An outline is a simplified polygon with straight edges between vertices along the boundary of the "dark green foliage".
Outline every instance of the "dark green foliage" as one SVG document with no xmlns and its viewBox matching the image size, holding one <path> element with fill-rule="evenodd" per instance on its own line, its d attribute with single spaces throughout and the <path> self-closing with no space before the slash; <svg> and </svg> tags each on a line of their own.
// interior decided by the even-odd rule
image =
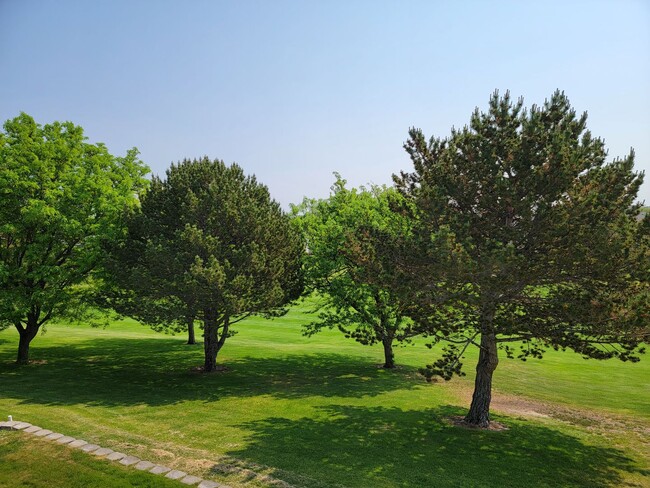
<svg viewBox="0 0 650 488">
<path fill-rule="evenodd" d="M 283 306 L 300 295 L 302 288 L 300 265 L 303 242 L 277 203 L 270 198 L 267 188 L 256 181 L 255 177 L 246 176 L 238 165 L 227 166 L 221 161 L 204 158 L 172 165 L 165 180 L 154 178 L 150 190 L 142 199 L 141 212 L 130 221 L 128 239 L 118 248 L 113 250 L 113 273 L 109 283 L 115 284 L 112 302 L 120 311 L 158 328 L 183 326 L 193 319 L 202 320 L 204 327 L 205 371 L 216 369 L 216 356 L 227 338 L 235 333 L 229 326 L 251 314 L 278 315 L 284 312 Z"/>
<path fill-rule="evenodd" d="M 294 207 L 295 221 L 305 237 L 308 249 L 304 259 L 305 279 L 308 293 L 316 293 L 319 299 L 318 319 L 304 326 L 305 335 L 312 335 L 324 328 L 337 328 L 347 337 L 366 345 L 381 343 L 384 349 L 384 368 L 395 367 L 393 348 L 393 343 L 407 341 L 419 332 L 404 315 L 402 305 L 386 288 L 373 283 L 378 280 L 372 278 L 384 273 L 367 239 L 360 238 L 361 229 L 385 233 L 389 235 L 400 235 L 408 231 L 407 222 L 389 209 L 391 200 L 399 199 L 399 194 L 392 189 L 377 187 L 348 190 L 345 186 L 345 181 L 336 173 L 337 179 L 328 200 L 306 200 L 299 206 Z"/>
<path fill-rule="evenodd" d="M 81 317 L 93 286 L 91 276 L 103 259 L 102 245 L 120 238 L 124 228 L 123 217 L 137 207 L 137 193 L 145 187 L 144 176 L 148 170 L 137 158 L 137 150 L 133 149 L 123 158 L 111 156 L 104 144 L 87 144 L 82 128 L 69 122 L 41 126 L 25 113 L 4 123 L 4 132 L 0 133 L 0 294 L 0 328 L 14 325 L 20 335 L 18 363 L 27 363 L 29 344 L 43 325 L 52 318 L 64 316 Z"/>
<path fill-rule="evenodd" d="M 413 238 L 405 245 L 409 259 L 396 260 L 394 249 L 384 245 L 384 256 L 395 263 L 395 272 L 409 278 L 392 286 L 409 306 L 409 315 L 429 330 L 435 340 L 446 340 L 461 346 L 480 346 L 475 394 L 467 421 L 479 425 L 489 424 L 489 404 L 492 373 L 498 364 L 497 348 L 516 341 L 519 351 L 507 347 L 506 356 L 541 358 L 545 348 L 570 349 L 590 358 L 636 360 L 648 335 L 650 251 L 650 220 L 638 218 L 640 205 L 634 203 L 643 175 L 633 172 L 634 153 L 607 163 L 604 143 L 586 129 L 586 114 L 577 117 L 564 94 L 557 91 L 543 106 L 525 110 L 522 99 L 513 103 L 509 95 L 492 97 L 486 114 L 475 110 L 468 127 L 453 130 L 448 138 L 426 140 L 421 130 L 412 129 L 405 147 L 414 164 L 415 172 L 394 177 L 399 190 L 413 205 L 407 210 L 416 223 Z M 426 370 L 428 375 L 438 374 L 447 379 L 457 371 L 462 350 L 452 350 Z"/>
</svg>

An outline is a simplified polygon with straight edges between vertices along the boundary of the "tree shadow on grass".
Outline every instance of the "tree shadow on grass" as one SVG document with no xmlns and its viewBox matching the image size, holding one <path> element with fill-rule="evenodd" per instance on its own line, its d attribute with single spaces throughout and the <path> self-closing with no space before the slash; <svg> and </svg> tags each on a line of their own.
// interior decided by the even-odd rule
<svg viewBox="0 0 650 488">
<path fill-rule="evenodd" d="M 272 418 L 246 423 L 242 427 L 253 432 L 244 448 L 227 453 L 234 458 L 274 467 L 273 476 L 296 486 L 315 487 L 342 485 L 352 487 L 533 487 L 582 486 L 593 488 L 621 485 L 620 472 L 650 474 L 643 471 L 620 450 L 587 445 L 574 437 L 538 424 L 508 419 L 509 431 L 484 431 L 452 426 L 447 418 L 465 413 L 461 408 L 450 406 L 421 410 L 404 411 L 398 408 L 364 407 L 335 405 L 320 407 L 322 417 L 300 419 Z"/>
<path fill-rule="evenodd" d="M 21 399 L 24 403 L 55 405 L 81 404 L 103 406 L 146 405 L 151 406 L 166 405 L 189 400 L 210 402 L 231 396 L 241 397 L 263 395 L 291 399 L 311 396 L 332 397 L 358 397 L 379 395 L 388 391 L 413 388 L 420 384 L 412 378 L 413 372 L 409 369 L 389 372 L 379 369 L 371 362 L 361 358 L 335 354 L 299 354 L 276 357 L 250 357 L 222 359 L 220 363 L 229 369 L 225 372 L 205 375 L 191 370 L 202 361 L 202 348 L 188 346 L 177 339 L 124 339 L 106 338 L 82 342 L 73 346 L 47 346 L 39 348 L 39 364 L 18 367 L 0 356 L 0 374 L 3 378 L 2 387 L 4 396 Z"/>
</svg>

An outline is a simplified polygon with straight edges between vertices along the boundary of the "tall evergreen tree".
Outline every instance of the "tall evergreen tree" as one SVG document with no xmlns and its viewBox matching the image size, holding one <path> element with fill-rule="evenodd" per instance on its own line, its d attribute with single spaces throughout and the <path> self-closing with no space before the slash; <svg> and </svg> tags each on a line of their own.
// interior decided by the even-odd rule
<svg viewBox="0 0 650 488">
<path fill-rule="evenodd" d="M 156 327 L 183 324 L 197 319 L 202 321 L 204 332 L 205 372 L 216 370 L 216 359 L 227 338 L 233 334 L 232 325 L 252 314 L 277 315 L 284 313 L 283 306 L 302 292 L 301 270 L 302 240 L 277 202 L 272 200 L 266 187 L 258 183 L 254 176 L 246 176 L 238 165 L 227 166 L 221 161 L 204 158 L 200 160 L 186 160 L 168 169 L 165 179 L 154 178 L 149 191 L 142 199 L 141 212 L 130 221 L 128 237 L 119 247 L 112 250 L 112 283 L 122 292 L 114 302 L 120 310 Z"/>
<path fill-rule="evenodd" d="M 578 117 L 564 94 L 558 91 L 540 107 L 524 108 L 522 100 L 513 102 L 508 94 L 491 96 L 488 112 L 475 111 L 467 127 L 452 130 L 450 137 L 426 140 L 421 130 L 411 129 L 405 146 L 416 171 L 395 177 L 398 189 L 411 201 L 416 227 L 409 252 L 395 253 L 386 246 L 384 254 L 407 279 L 393 284 L 398 294 L 410 304 L 409 314 L 436 338 L 450 342 L 442 358 L 426 368 L 426 374 L 450 378 L 453 373 L 460 373 L 464 348 L 478 346 L 479 353 L 473 398 L 466 422 L 478 426 L 488 426 L 493 373 L 498 365 L 498 351 L 501 347 L 509 357 L 542 357 L 545 348 L 570 349 L 587 358 L 637 360 L 643 341 L 648 339 L 650 253 L 649 218 L 639 218 L 640 205 L 634 202 L 644 174 L 633 172 L 634 153 L 607 163 L 605 144 L 586 129 L 587 114 Z"/>
</svg>

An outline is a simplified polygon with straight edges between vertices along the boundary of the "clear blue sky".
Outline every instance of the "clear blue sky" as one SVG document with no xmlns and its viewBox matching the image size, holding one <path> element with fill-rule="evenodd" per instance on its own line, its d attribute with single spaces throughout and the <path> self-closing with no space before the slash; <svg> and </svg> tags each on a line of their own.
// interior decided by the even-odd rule
<svg viewBox="0 0 650 488">
<path fill-rule="evenodd" d="M 650 203 L 650 0 L 478 1 L 418 1 L 302 0 L 290 1 L 0 0 L 0 119 L 5 120 L 25 111 L 42 123 L 68 119 L 84 127 L 91 142 L 105 142 L 112 153 L 120 155 L 135 145 L 154 173 L 162 174 L 171 162 L 205 155 L 237 163 L 270 187 L 271 194 L 286 207 L 304 196 L 327 197 L 336 170 L 355 186 L 368 182 L 389 184 L 392 173 L 412 168 L 402 146 L 410 126 L 421 127 L 427 135 L 447 136 L 452 125 L 463 126 L 476 106 L 484 108 L 494 89 L 524 97 L 526 104 L 541 103 L 557 88 L 564 90 L 577 110 L 589 112 L 589 129 L 605 140 L 612 156 L 623 156 L 634 146 L 638 167 L 649 173 L 640 197 Z"/>
</svg>

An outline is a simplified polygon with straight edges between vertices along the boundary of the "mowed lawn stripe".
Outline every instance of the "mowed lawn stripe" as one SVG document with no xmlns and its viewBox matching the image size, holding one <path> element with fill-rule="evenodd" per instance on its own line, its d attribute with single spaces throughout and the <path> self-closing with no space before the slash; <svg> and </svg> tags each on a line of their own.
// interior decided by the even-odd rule
<svg viewBox="0 0 650 488">
<path fill-rule="evenodd" d="M 633 429 L 648 429 L 648 361 L 637 364 L 585 361 L 573 354 L 551 352 L 547 360 L 523 363 L 503 359 L 495 374 L 496 398 L 502 392 L 573 409 L 582 415 L 615 416 L 624 420 L 617 429 L 607 429 L 599 419 L 585 426 L 573 419 L 496 415 L 510 430 L 498 432 L 468 431 L 454 426 L 451 421 L 467 409 L 466 394 L 471 383 L 475 356 L 467 355 L 467 378 L 428 384 L 417 375 L 417 369 L 434 357 L 421 343 L 396 349 L 397 371 L 381 370 L 382 353 L 380 347 L 365 347 L 343 338 L 339 331 L 326 331 L 309 339 L 300 335 L 300 325 L 310 319 L 305 305 L 293 308 L 288 316 L 270 321 L 254 317 L 236 328 L 240 333 L 229 339 L 217 360 L 227 371 L 203 376 L 192 369 L 202 364 L 202 346 L 186 346 L 183 337 L 158 334 L 131 321 L 118 322 L 105 329 L 53 324 L 33 341 L 33 364 L 19 368 L 13 365 L 17 335 L 11 329 L 0 333 L 0 412 L 102 445 L 207 478 L 213 472 L 231 486 L 263 486 L 260 476 L 280 479 L 297 486 L 317 487 L 341 485 L 353 487 L 378 486 L 604 486 L 644 481 L 649 459 Z M 250 482 L 244 470 L 261 474 Z"/>
</svg>

